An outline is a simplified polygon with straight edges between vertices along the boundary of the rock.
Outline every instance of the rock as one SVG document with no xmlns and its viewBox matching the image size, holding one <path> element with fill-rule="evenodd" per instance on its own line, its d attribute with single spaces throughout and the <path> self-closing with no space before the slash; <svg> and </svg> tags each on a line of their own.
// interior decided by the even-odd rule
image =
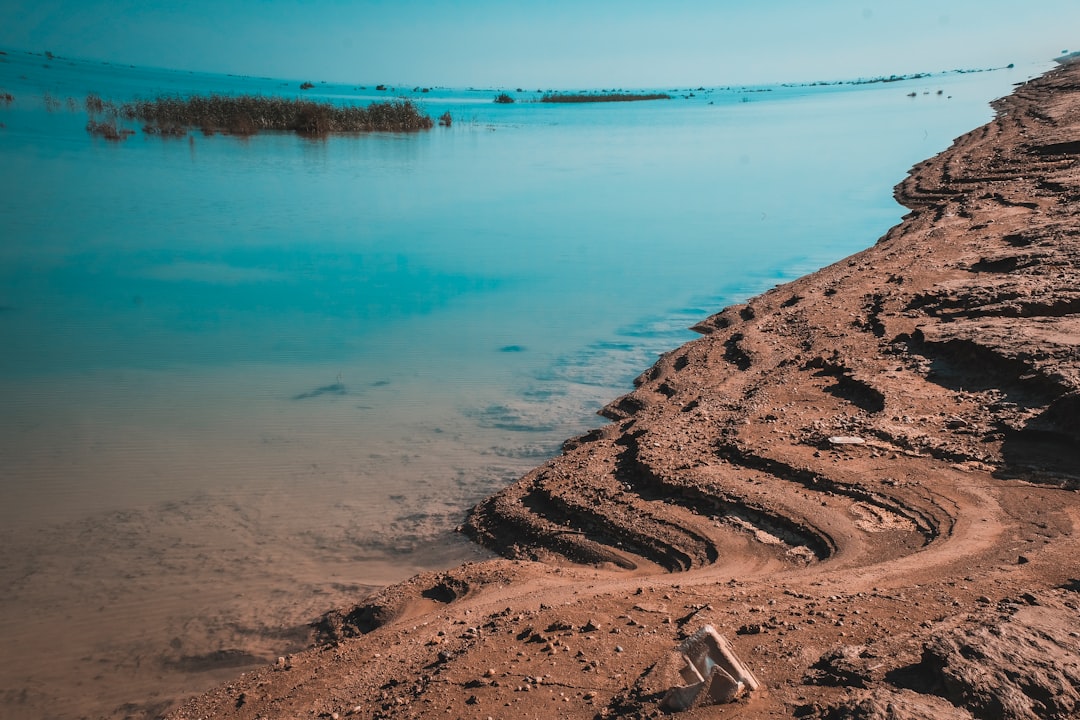
<svg viewBox="0 0 1080 720">
<path fill-rule="evenodd" d="M 941 694 L 956 705 L 967 708 L 976 717 L 1009 720 L 1063 720 L 1080 716 L 1080 639 L 1071 635 L 1076 623 L 1074 614 L 1043 606 L 1024 607 L 1006 620 L 995 625 L 961 628 L 935 638 L 926 644 L 919 669 Z"/>
<path fill-rule="evenodd" d="M 862 445 L 866 442 L 863 438 L 855 436 L 832 436 L 828 438 L 828 442 L 832 445 Z"/>
<path fill-rule="evenodd" d="M 869 653 L 865 646 L 856 646 L 842 645 L 833 648 L 812 665 L 805 677 L 806 682 L 816 685 L 867 688 L 872 680 L 872 671 L 882 664 Z"/>
<path fill-rule="evenodd" d="M 798 717 L 824 720 L 974 720 L 970 713 L 954 706 L 940 697 L 920 694 L 909 690 L 897 690 L 883 688 L 870 691 L 859 691 L 854 698 L 823 707 L 817 706 L 806 706 L 795 711 Z"/>
</svg>

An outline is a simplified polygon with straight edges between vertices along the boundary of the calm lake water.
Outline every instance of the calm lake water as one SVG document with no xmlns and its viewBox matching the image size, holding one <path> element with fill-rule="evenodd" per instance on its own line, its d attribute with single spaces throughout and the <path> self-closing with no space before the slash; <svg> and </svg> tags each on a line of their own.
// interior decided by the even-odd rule
<svg viewBox="0 0 1080 720">
<path fill-rule="evenodd" d="M 867 247 L 902 217 L 891 190 L 910 166 L 992 117 L 987 103 L 1047 66 L 930 77 L 887 84 L 676 90 L 668 102 L 542 105 L 535 90 L 515 92 L 517 104 L 495 105 L 495 91 L 317 85 L 304 96 L 346 103 L 411 96 L 434 118 L 449 110 L 454 125 L 411 135 L 376 134 L 311 140 L 289 135 L 163 139 L 138 133 L 119 144 L 88 136 L 83 100 L 90 91 L 112 100 L 208 91 L 300 95 L 299 83 L 114 66 L 10 51 L 0 57 L 0 90 L 15 97 L 0 107 L 0 581 L 0 715 L 7 717 L 153 716 L 173 700 L 303 645 L 305 624 L 325 610 L 355 601 L 376 586 L 485 555 L 452 533 L 468 507 L 556 452 L 563 439 L 601 423 L 594 411 L 625 391 L 658 354 L 694 337 L 685 328 L 725 306 Z"/>
</svg>

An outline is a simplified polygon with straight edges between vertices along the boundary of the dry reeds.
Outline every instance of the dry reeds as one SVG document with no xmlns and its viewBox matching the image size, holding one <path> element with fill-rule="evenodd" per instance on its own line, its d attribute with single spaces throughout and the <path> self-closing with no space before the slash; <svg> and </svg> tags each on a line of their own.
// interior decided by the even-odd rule
<svg viewBox="0 0 1080 720">
<path fill-rule="evenodd" d="M 148 135 L 159 135 L 163 137 L 184 137 L 188 132 L 187 128 L 178 125 L 164 126 L 154 125 L 147 123 L 142 128 L 143 132 Z"/>
<path fill-rule="evenodd" d="M 119 126 L 117 122 L 116 118 L 110 118 L 100 121 L 90 119 L 86 126 L 86 131 L 92 135 L 97 136 L 110 141 L 121 141 L 132 135 L 134 131 Z"/>
<path fill-rule="evenodd" d="M 120 110 L 113 102 L 103 101 L 98 95 L 91 93 L 85 98 L 84 103 L 89 119 L 85 128 L 89 134 L 111 141 L 120 141 L 135 133 L 133 130 L 123 127 L 119 122 Z M 69 103 L 74 106 L 74 99 Z"/>
<path fill-rule="evenodd" d="M 264 131 L 289 131 L 310 136 L 323 136 L 332 133 L 384 131 L 389 132 L 412 132 L 432 128 L 433 121 L 408 100 L 374 103 L 366 107 L 336 105 L 282 97 L 209 95 L 184 97 L 161 96 L 156 99 L 132 102 L 119 107 L 121 115 L 130 120 L 137 120 L 159 128 L 200 128 L 205 135 L 219 133 L 245 136 Z"/>
</svg>

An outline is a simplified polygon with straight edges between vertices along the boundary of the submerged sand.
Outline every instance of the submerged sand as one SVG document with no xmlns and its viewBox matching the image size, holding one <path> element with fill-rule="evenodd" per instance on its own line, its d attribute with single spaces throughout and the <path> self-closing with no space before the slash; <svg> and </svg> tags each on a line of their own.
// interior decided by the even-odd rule
<svg viewBox="0 0 1080 720">
<path fill-rule="evenodd" d="M 606 407 L 612 424 L 566 443 L 563 453 L 475 508 L 463 530 L 504 557 L 410 579 L 319 621 L 320 645 L 243 676 L 172 711 L 171 718 L 386 717 L 655 717 L 672 679 L 663 661 L 672 647 L 708 622 L 726 635 L 765 689 L 729 706 L 689 710 L 684 717 L 1061 718 L 1080 716 L 1080 555 L 1076 537 L 1080 519 L 1080 201 L 1080 63 L 1027 83 L 996 105 L 997 119 L 957 140 L 949 150 L 916 166 L 895 194 L 912 211 L 874 247 L 714 316 L 697 326 L 704 337 L 669 353 L 639 379 L 636 390 Z"/>
</svg>

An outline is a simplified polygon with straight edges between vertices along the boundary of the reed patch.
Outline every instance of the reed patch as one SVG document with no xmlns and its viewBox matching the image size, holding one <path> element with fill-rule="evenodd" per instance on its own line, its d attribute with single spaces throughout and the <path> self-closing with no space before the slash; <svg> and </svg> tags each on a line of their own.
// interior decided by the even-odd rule
<svg viewBox="0 0 1080 720">
<path fill-rule="evenodd" d="M 213 94 L 204 96 L 160 96 L 152 100 L 139 100 L 117 106 L 118 115 L 126 120 L 141 122 L 147 134 L 175 135 L 187 130 L 198 129 L 207 135 L 219 133 L 240 136 L 247 136 L 266 131 L 296 132 L 301 135 L 319 137 L 334 133 L 385 132 L 414 132 L 433 128 L 434 121 L 409 100 L 379 102 L 366 106 L 344 106 L 298 99 L 249 95 L 231 96 Z M 93 104 L 104 109 L 106 105 L 98 99 Z M 90 109 L 92 102 L 88 96 L 86 105 Z"/>
</svg>

